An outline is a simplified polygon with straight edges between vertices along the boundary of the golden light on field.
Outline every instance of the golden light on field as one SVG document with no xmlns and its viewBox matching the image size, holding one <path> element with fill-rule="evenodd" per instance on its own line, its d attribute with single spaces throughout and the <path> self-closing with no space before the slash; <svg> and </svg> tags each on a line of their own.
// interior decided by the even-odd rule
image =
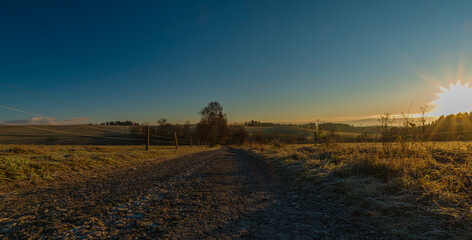
<svg viewBox="0 0 472 240">
<path fill-rule="evenodd" d="M 438 88 L 442 91 L 437 94 L 438 99 L 432 102 L 431 105 L 436 105 L 436 109 L 434 110 L 433 114 L 438 116 L 443 115 L 455 114 L 461 112 L 468 112 L 472 111 L 472 87 L 469 86 L 469 83 L 462 84 L 459 80 L 456 84 L 450 84 L 448 88 L 442 87 Z"/>
</svg>

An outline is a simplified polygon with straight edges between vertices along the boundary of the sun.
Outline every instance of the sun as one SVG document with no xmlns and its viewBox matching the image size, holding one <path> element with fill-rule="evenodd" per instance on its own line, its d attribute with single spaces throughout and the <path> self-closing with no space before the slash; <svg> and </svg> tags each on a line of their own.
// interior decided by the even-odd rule
<svg viewBox="0 0 472 240">
<path fill-rule="evenodd" d="M 436 108 L 433 112 L 433 114 L 438 116 L 443 115 L 455 114 L 461 112 L 468 112 L 472 111 L 472 87 L 469 86 L 469 83 L 462 84 L 460 80 L 455 84 L 450 84 L 449 88 L 441 87 L 438 88 L 442 91 L 437 94 L 438 99 L 432 102 L 431 105 L 436 105 Z"/>
</svg>

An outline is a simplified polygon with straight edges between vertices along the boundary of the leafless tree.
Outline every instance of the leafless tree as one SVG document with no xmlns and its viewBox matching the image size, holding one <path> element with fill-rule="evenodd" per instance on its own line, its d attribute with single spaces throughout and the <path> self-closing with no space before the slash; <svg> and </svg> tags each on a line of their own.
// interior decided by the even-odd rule
<svg viewBox="0 0 472 240">
<path fill-rule="evenodd" d="M 226 115 L 223 111 L 223 107 L 217 102 L 211 102 L 199 112 L 201 116 L 201 120 L 196 127 L 196 133 L 200 139 L 207 142 L 211 145 L 222 144 L 230 135 L 230 131 L 228 125 L 228 121 Z"/>
<path fill-rule="evenodd" d="M 389 126 L 391 122 L 391 114 L 387 112 L 385 113 L 380 115 L 379 118 L 380 123 L 381 121 L 380 129 L 380 133 L 382 142 L 385 150 L 388 148 L 388 143 L 390 139 L 389 132 Z"/>
<path fill-rule="evenodd" d="M 413 118 L 412 118 L 410 113 L 413 103 L 411 103 L 406 113 L 402 110 L 401 113 L 401 115 L 403 123 L 404 130 L 405 132 L 403 138 L 404 136 L 404 140 L 406 140 L 411 139 L 412 135 L 412 131 L 416 126 L 416 124 L 414 122 Z"/>
<path fill-rule="evenodd" d="M 249 134 L 246 130 L 243 125 L 234 125 L 232 128 L 232 138 L 233 144 L 240 146 L 243 145 L 247 138 L 248 138 Z"/>
<path fill-rule="evenodd" d="M 422 128 L 422 132 L 423 136 L 425 134 L 427 118 L 426 117 L 427 113 L 428 115 L 429 109 L 429 105 L 427 104 L 423 104 L 425 105 L 420 106 L 420 112 L 421 114 L 420 121 Z"/>
<path fill-rule="evenodd" d="M 167 125 L 168 124 L 168 120 L 165 118 L 163 117 L 161 118 L 157 121 L 158 125 L 163 126 Z"/>
</svg>

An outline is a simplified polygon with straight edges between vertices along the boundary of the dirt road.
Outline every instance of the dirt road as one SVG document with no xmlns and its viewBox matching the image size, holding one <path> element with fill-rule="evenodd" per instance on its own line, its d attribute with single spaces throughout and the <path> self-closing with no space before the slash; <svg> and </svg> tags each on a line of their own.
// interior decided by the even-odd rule
<svg viewBox="0 0 472 240">
<path fill-rule="evenodd" d="M 317 196 L 316 192 L 308 191 L 278 183 L 263 163 L 236 150 L 222 148 L 214 151 L 204 152 L 162 162 L 152 162 L 71 183 L 64 183 L 22 193 L 7 194 L 0 197 L 0 238 L 13 239 L 37 238 L 72 239 L 99 239 L 103 238 L 122 239 L 234 239 L 240 238 L 255 239 L 388 239 L 384 231 L 377 227 L 351 218 L 343 206 L 333 201 L 327 201 Z"/>
</svg>

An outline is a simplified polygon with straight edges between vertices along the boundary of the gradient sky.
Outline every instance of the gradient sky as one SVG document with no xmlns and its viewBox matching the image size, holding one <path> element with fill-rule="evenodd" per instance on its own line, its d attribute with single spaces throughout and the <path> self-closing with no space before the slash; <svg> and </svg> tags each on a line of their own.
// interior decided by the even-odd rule
<svg viewBox="0 0 472 240">
<path fill-rule="evenodd" d="M 436 100 L 437 85 L 455 81 L 459 75 L 468 82 L 472 42 L 472 1 L 0 1 L 0 81 L 22 89 L 46 95 L 80 106 L 134 121 L 155 123 L 156 119 L 166 116 L 171 122 L 198 121 L 198 111 L 210 101 L 220 101 L 231 123 L 252 120 L 283 122 L 310 121 L 317 119 L 340 119 L 373 116 L 385 112 L 398 113 L 413 101 L 413 107 Z M 0 104 L 62 120 L 88 116 L 88 123 L 119 119 L 83 110 L 0 85 Z M 0 108 L 0 121 L 29 119 L 33 116 Z"/>
</svg>

